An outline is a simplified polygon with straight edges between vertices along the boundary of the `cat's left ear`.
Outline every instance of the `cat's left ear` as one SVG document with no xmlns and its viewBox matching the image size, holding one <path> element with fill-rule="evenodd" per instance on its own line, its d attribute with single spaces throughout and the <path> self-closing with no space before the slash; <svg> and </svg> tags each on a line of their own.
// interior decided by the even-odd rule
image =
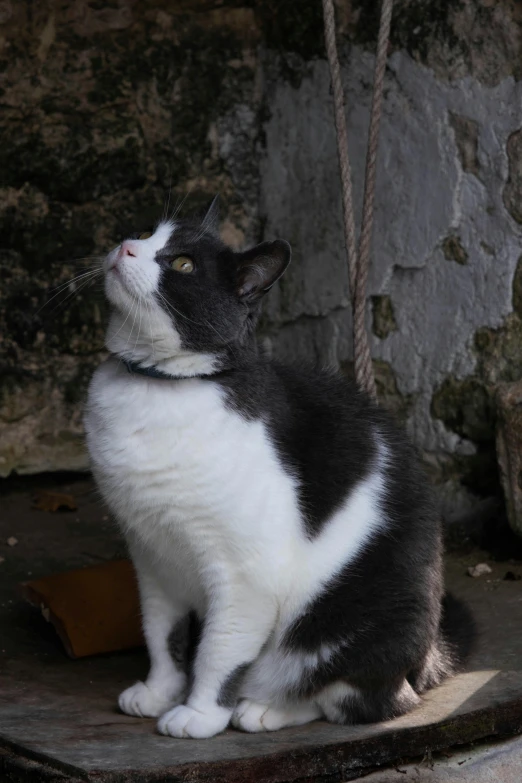
<svg viewBox="0 0 522 783">
<path fill-rule="evenodd" d="M 241 299 L 254 302 L 260 299 L 286 271 L 291 259 L 291 248 L 288 242 L 281 239 L 269 242 L 264 242 L 249 250 L 239 254 L 237 293 Z"/>
</svg>

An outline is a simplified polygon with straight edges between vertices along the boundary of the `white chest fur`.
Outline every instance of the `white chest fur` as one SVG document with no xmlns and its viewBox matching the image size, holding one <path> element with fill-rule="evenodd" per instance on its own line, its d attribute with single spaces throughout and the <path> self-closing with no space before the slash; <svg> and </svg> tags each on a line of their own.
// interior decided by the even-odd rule
<svg viewBox="0 0 522 783">
<path fill-rule="evenodd" d="M 380 500 L 384 485 L 384 451 L 370 476 L 361 482 L 314 540 L 307 540 L 298 505 L 296 481 L 283 467 L 262 420 L 248 421 L 225 404 L 224 391 L 214 381 L 190 379 L 171 382 L 130 375 L 113 359 L 99 368 L 91 384 L 85 421 L 88 446 L 95 475 L 107 502 L 130 540 L 139 542 L 166 580 L 172 580 L 176 590 L 185 589 L 190 592 L 194 607 L 203 609 L 214 582 L 228 581 L 238 589 L 243 582 L 274 599 L 284 614 L 292 615 L 359 552 L 364 542 L 381 523 Z"/>
<path fill-rule="evenodd" d="M 104 496 L 125 532 L 141 542 L 161 564 L 172 566 L 175 559 L 177 572 L 190 562 L 192 583 L 194 567 L 205 582 L 222 569 L 239 578 L 261 579 L 265 588 L 278 592 L 295 555 L 296 544 L 303 539 L 293 479 L 283 471 L 262 421 L 250 422 L 225 406 L 222 389 L 215 383 L 205 380 L 161 381 L 131 375 L 111 360 L 98 369 L 92 381 L 85 421 L 88 445 L 95 474 Z"/>
</svg>

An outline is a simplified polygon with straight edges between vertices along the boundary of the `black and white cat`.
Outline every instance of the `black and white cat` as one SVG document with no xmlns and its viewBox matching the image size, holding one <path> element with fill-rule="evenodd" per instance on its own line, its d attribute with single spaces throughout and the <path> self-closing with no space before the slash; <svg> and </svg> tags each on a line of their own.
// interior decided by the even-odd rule
<svg viewBox="0 0 522 783">
<path fill-rule="evenodd" d="M 458 669 L 465 659 L 472 622 L 465 608 L 443 594 L 440 527 L 413 449 L 385 414 L 337 373 L 284 366 L 267 359 L 257 347 L 254 330 L 262 298 L 290 264 L 290 246 L 284 241 L 265 242 L 245 252 L 234 252 L 220 240 L 209 215 L 203 221 L 162 222 L 150 236 L 124 241 L 105 259 L 105 287 L 111 310 L 106 345 L 112 356 L 94 373 L 84 422 L 95 479 L 126 538 L 138 576 L 145 636 L 152 665 L 147 679 L 126 689 L 119 698 L 120 708 L 129 715 L 159 717 L 159 732 L 176 737 L 208 738 L 231 725 L 249 732 L 270 731 L 323 718 L 338 723 L 375 722 L 405 713 L 419 703 L 419 695 Z M 173 636 L 180 639 L 190 617 L 192 654 L 172 655 Z"/>
</svg>

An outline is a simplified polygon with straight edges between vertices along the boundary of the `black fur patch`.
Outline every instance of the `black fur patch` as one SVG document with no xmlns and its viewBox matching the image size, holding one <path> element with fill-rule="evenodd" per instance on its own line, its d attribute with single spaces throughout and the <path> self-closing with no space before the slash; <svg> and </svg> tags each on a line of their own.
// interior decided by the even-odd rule
<svg viewBox="0 0 522 783">
<path fill-rule="evenodd" d="M 341 714 L 339 722 L 346 724 L 356 724 L 375 723 L 395 718 L 406 713 L 416 706 L 418 700 L 413 693 L 407 694 L 398 685 L 394 687 L 392 682 L 388 686 L 381 688 L 368 689 L 355 695 L 343 698 L 336 706 Z"/>
<path fill-rule="evenodd" d="M 219 382 L 229 393 L 230 404 L 246 417 L 264 419 L 284 468 L 298 480 L 298 496 L 304 524 L 310 538 L 319 533 L 323 524 L 340 506 L 354 487 L 367 472 L 375 453 L 375 442 L 371 428 L 375 409 L 367 399 L 337 373 L 299 367 L 287 367 L 274 362 L 270 363 L 261 356 L 245 370 L 226 374 Z"/>
<path fill-rule="evenodd" d="M 246 663 L 240 665 L 228 675 L 227 679 L 225 680 L 220 689 L 217 701 L 218 706 L 224 707 L 232 709 L 236 705 L 240 688 L 247 671 L 251 664 L 250 663 Z"/>
<path fill-rule="evenodd" d="M 188 674 L 189 691 L 192 683 L 194 661 L 201 634 L 201 623 L 195 612 L 191 610 L 184 619 L 175 625 L 170 634 L 168 641 L 170 654 L 179 669 Z"/>
</svg>

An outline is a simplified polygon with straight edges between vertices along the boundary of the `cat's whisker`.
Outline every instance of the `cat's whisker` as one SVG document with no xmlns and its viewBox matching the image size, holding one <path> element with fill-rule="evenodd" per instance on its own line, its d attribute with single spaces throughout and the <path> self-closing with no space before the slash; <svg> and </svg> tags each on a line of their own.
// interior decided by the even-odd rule
<svg viewBox="0 0 522 783">
<path fill-rule="evenodd" d="M 134 332 L 134 329 L 139 306 L 139 297 L 136 297 L 136 307 L 134 311 L 134 313 L 133 322 L 125 345 L 124 352 L 126 352 L 128 347 L 129 347 L 130 341 L 131 338 Z"/>
<path fill-rule="evenodd" d="M 136 350 L 136 348 L 138 344 L 140 335 L 141 333 L 142 311 L 141 299 L 142 298 L 138 299 L 139 307 L 139 316 L 138 331 L 136 339 L 134 345 L 133 350 L 133 354 Z"/>
<path fill-rule="evenodd" d="M 64 306 L 66 302 L 70 302 L 74 299 L 87 288 L 91 287 L 93 285 L 97 282 L 97 279 L 91 277 L 87 279 L 82 281 L 81 281 L 80 285 L 68 294 L 51 309 L 49 313 L 50 314 L 54 313 L 57 309 Z M 34 315 L 39 315 L 37 314 L 56 297 L 53 297 Z M 59 292 L 54 296 L 58 295 L 63 292 Z"/>
<path fill-rule="evenodd" d="M 80 280 L 84 282 L 88 278 L 92 278 L 102 274 L 103 270 L 100 268 L 83 273 L 57 286 L 59 290 L 53 289 L 49 292 L 56 291 L 54 295 L 43 304 L 35 314 L 36 316 L 66 289 Z M 73 289 L 72 293 L 78 289 Z M 70 297 L 66 297 L 65 301 Z"/>
<path fill-rule="evenodd" d="M 151 340 L 152 356 L 153 362 L 155 361 L 156 351 L 155 352 L 154 336 L 152 324 L 152 305 L 150 302 L 146 302 L 146 310 L 148 315 L 150 335 Z"/>
<path fill-rule="evenodd" d="M 189 187 L 185 195 L 178 203 L 172 215 L 171 220 L 175 220 L 177 216 L 178 216 L 186 201 L 189 196 L 192 192 L 193 191 L 193 187 Z"/>
<path fill-rule="evenodd" d="M 53 293 L 59 289 L 63 289 L 73 284 L 79 280 L 89 275 L 97 274 L 103 270 L 100 266 L 99 268 L 88 270 L 68 280 L 61 283 L 57 286 L 49 290 L 49 293 Z"/>
<path fill-rule="evenodd" d="M 118 336 L 124 327 L 128 320 L 133 309 L 133 305 L 129 308 L 129 309 L 125 318 L 123 322 L 120 326 L 118 330 L 111 338 L 112 339 L 113 339 Z M 136 296 L 135 298 L 132 294 L 133 304 L 136 300 Z"/>
</svg>

